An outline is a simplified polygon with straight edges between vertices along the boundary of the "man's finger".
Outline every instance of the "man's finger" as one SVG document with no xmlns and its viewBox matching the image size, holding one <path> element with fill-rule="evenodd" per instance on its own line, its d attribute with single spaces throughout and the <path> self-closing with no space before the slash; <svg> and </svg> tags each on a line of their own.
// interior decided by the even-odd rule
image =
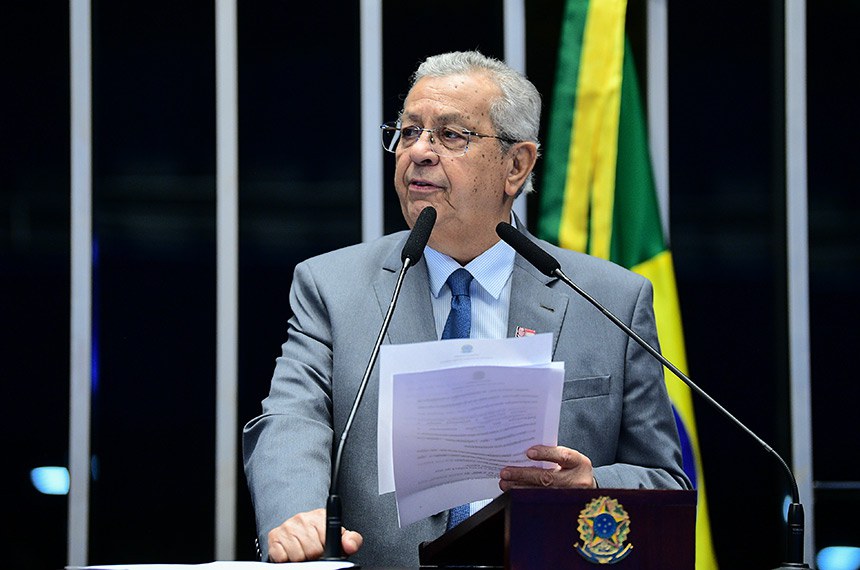
<svg viewBox="0 0 860 570">
<path fill-rule="evenodd" d="M 581 465 L 585 456 L 571 449 L 565 447 L 559 446 L 552 447 L 548 446 L 534 446 L 527 450 L 527 455 L 530 459 L 538 461 L 546 461 L 558 464 L 562 469 L 575 469 Z"/>
<path fill-rule="evenodd" d="M 552 486 L 555 476 L 556 471 L 537 468 L 525 467 L 506 467 L 501 471 L 500 476 L 501 481 L 508 484 L 506 490 L 510 488 L 525 487 L 543 487 Z"/>
<path fill-rule="evenodd" d="M 300 540 L 293 534 L 286 531 L 280 527 L 274 531 L 274 536 L 270 536 L 269 553 L 270 560 L 274 562 L 298 562 L 307 560 Z"/>
<path fill-rule="evenodd" d="M 269 543 L 268 554 L 269 561 L 278 563 L 281 562 L 288 562 L 288 556 L 286 550 L 282 544 L 278 541 L 273 542 L 270 537 Z"/>
<path fill-rule="evenodd" d="M 363 536 L 357 532 L 344 529 L 342 529 L 342 547 L 346 555 L 352 555 L 360 549 L 363 543 Z"/>
</svg>

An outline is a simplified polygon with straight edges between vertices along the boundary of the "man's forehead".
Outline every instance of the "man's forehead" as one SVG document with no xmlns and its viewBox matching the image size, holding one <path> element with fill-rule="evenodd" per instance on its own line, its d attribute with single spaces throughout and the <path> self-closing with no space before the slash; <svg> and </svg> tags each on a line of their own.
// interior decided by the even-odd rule
<svg viewBox="0 0 860 570">
<path fill-rule="evenodd" d="M 401 115 L 402 120 L 443 123 L 467 120 L 474 121 L 488 114 L 490 102 L 498 92 L 498 88 L 487 77 L 480 74 L 469 74 L 438 77 L 425 77 L 415 83 L 407 95 Z"/>
</svg>

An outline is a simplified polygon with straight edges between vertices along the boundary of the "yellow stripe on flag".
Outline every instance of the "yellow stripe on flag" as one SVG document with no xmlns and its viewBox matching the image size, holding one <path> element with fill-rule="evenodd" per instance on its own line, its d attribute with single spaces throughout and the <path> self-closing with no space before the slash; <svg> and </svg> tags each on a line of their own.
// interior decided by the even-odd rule
<svg viewBox="0 0 860 570">
<path fill-rule="evenodd" d="M 620 102 L 624 48 L 624 26 L 626 0 L 610 0 L 590 3 L 584 34 L 570 148 L 559 242 L 562 247 L 590 253 L 605 259 L 609 258 L 612 227 Z"/>
</svg>

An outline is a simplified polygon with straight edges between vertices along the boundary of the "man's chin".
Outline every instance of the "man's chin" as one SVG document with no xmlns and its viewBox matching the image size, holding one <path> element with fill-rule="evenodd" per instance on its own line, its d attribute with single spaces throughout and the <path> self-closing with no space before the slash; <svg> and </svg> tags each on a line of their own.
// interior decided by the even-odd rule
<svg viewBox="0 0 860 570">
<path fill-rule="evenodd" d="M 410 227 L 412 227 L 420 214 L 426 207 L 432 207 L 436 208 L 438 214 L 438 208 L 436 204 L 428 200 L 411 200 L 409 203 L 404 213 L 404 217 Z"/>
</svg>

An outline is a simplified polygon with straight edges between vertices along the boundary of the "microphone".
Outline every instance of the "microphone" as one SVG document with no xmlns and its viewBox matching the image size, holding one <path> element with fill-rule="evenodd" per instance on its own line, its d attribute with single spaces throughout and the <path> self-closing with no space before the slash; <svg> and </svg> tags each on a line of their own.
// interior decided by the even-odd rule
<svg viewBox="0 0 860 570">
<path fill-rule="evenodd" d="M 786 560 L 777 570 L 795 568 L 810 568 L 803 561 L 804 539 L 804 514 L 800 499 L 796 480 L 791 470 L 780 455 L 750 429 L 703 390 L 658 351 L 611 312 L 565 275 L 556 259 L 508 223 L 502 222 L 496 226 L 496 233 L 519 254 L 543 273 L 551 277 L 557 277 L 595 307 L 631 338 L 701 397 L 755 440 L 758 444 L 775 457 L 787 473 L 791 483 L 792 501 L 789 507 L 786 543 Z"/>
<path fill-rule="evenodd" d="M 436 209 L 429 205 L 423 209 L 419 215 L 405 243 L 401 253 L 401 260 L 405 265 L 408 261 L 410 266 L 413 266 L 419 262 L 423 254 L 423 252 L 436 221 L 437 215 Z"/>
<path fill-rule="evenodd" d="M 401 252 L 402 265 L 389 306 L 376 341 L 339 441 L 332 469 L 329 497 L 326 506 L 326 528 L 324 549 L 322 560 L 344 560 L 341 538 L 342 520 L 342 503 L 338 494 L 341 459 L 347 438 L 369 380 L 370 375 L 378 356 L 382 342 L 388 330 L 405 275 L 408 269 L 419 262 L 436 221 L 437 211 L 429 205 L 421 211 Z"/>
</svg>

